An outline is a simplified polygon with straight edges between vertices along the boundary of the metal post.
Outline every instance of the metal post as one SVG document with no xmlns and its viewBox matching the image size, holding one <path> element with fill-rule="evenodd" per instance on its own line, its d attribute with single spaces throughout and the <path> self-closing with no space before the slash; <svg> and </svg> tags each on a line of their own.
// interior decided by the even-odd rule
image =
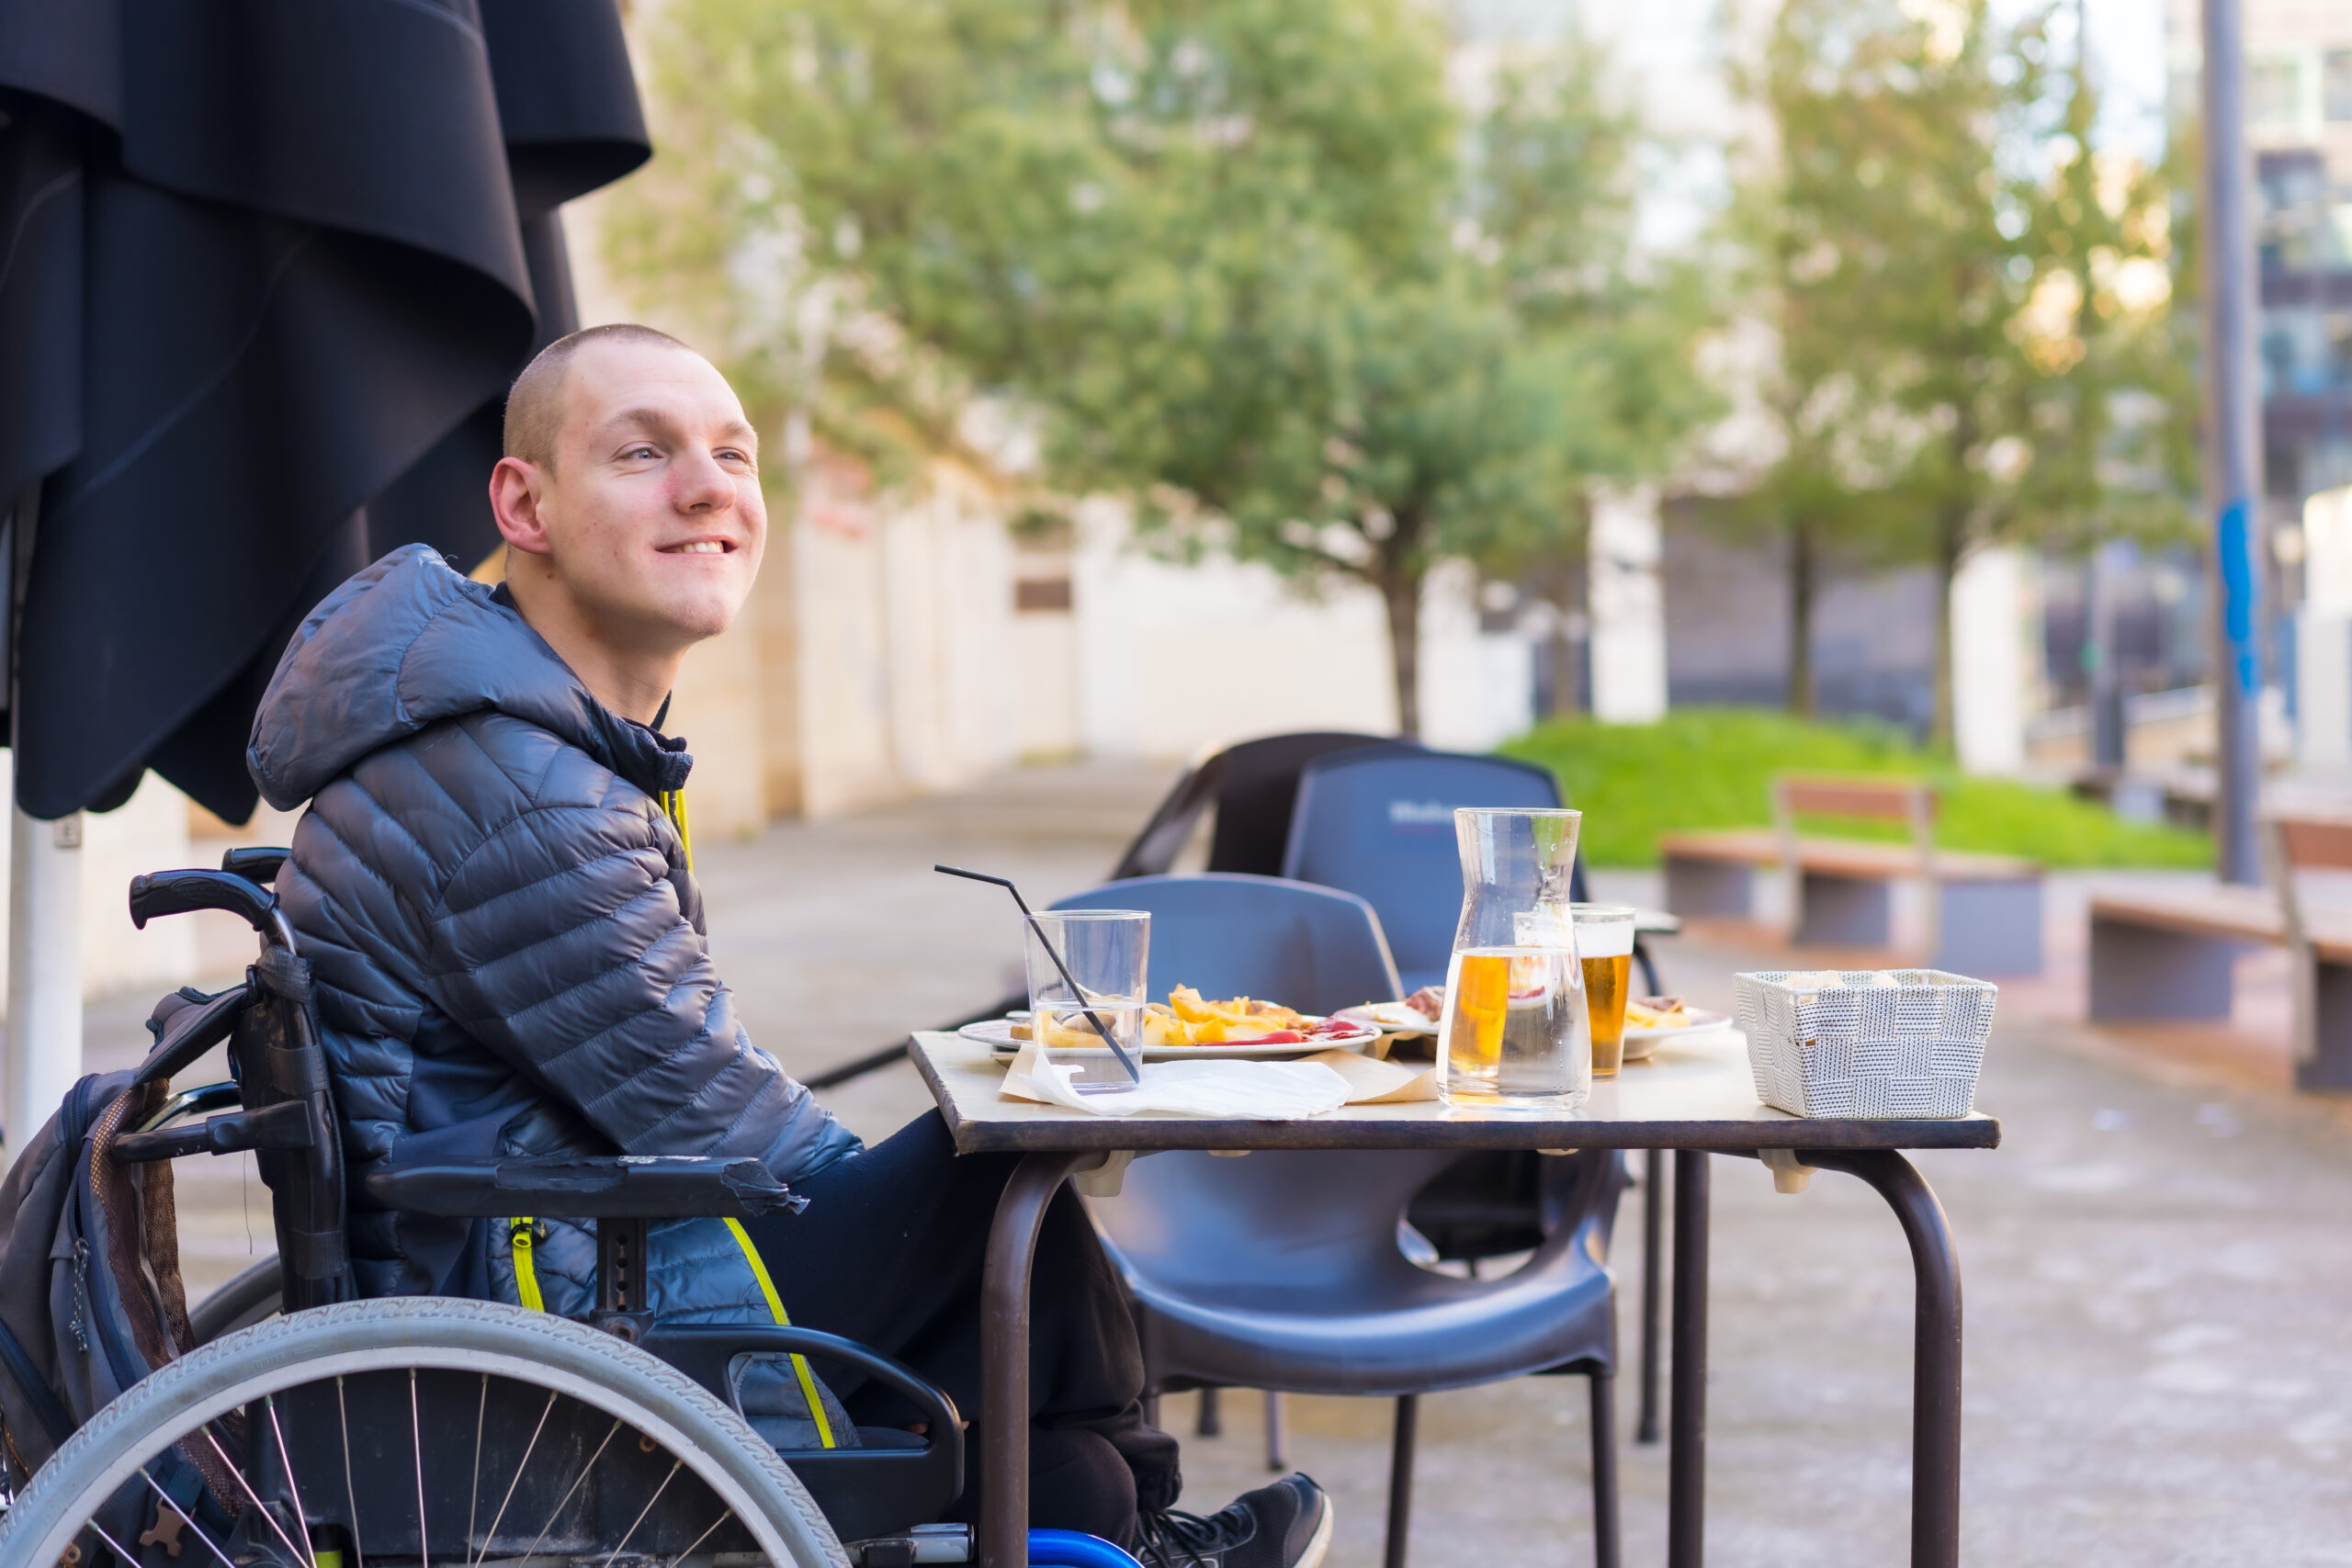
<svg viewBox="0 0 2352 1568">
<path fill-rule="evenodd" d="M 1672 1379 L 1670 1391 L 1668 1551 L 1668 1568 L 1703 1568 L 1703 1549 L 1710 1167 L 1706 1151 L 1678 1150 L 1675 1162 L 1672 1308 Z"/>
<path fill-rule="evenodd" d="M 1642 1346 L 1635 1442 L 1646 1445 L 1658 1442 L 1658 1402 L 1661 1356 L 1660 1316 L 1664 1273 L 1665 1218 L 1667 1197 L 1667 1158 L 1663 1149 L 1646 1151 L 1644 1179 L 1644 1253 L 1642 1299 Z"/>
<path fill-rule="evenodd" d="M 1001 1193 L 986 1250 L 982 1292 L 981 1446 L 982 1494 L 978 1538 L 980 1568 L 1025 1568 L 1027 1562 L 1031 1273 L 1039 1229 L 1047 1205 L 1083 1155 L 1068 1152 L 1023 1156 Z"/>
<path fill-rule="evenodd" d="M 2096 547 L 2086 568 L 2086 636 L 2083 658 L 2086 674 L 2093 739 L 2093 764 L 2103 772 L 2120 775 L 2128 760 L 2128 739 L 2121 671 L 2116 657 L 2118 602 L 2129 544 L 2111 540 Z"/>
<path fill-rule="evenodd" d="M 2249 164 L 2243 115 L 2244 64 L 2240 0 L 2204 0 L 2202 78 L 2204 170 L 2202 227 L 2204 288 L 2206 431 L 2205 491 L 2214 527 L 2217 730 L 2217 790 L 2213 824 L 2218 872 L 2223 881 L 2255 886 L 2261 879 L 2260 855 L 2253 823 L 2259 784 L 2258 706 L 2261 681 L 2255 542 L 2258 533 L 2262 472 L 2260 421 L 2254 355 L 2256 330 Z"/>
<path fill-rule="evenodd" d="M 1589 1374 L 1591 1467 L 1594 1515 L 1594 1568 L 1621 1568 L 1621 1524 L 1619 1513 L 1619 1486 L 1614 1435 L 1613 1374 L 1599 1371 Z"/>
<path fill-rule="evenodd" d="M 1910 1559 L 1913 1568 L 1957 1568 L 1959 1558 L 1962 1433 L 1962 1292 L 1958 1261 L 1948 1221 L 1933 1191 L 1905 1157 L 1892 1150 L 1804 1152 L 1797 1156 L 1804 1163 L 1851 1173 L 1872 1186 L 1898 1216 L 1910 1247 L 1915 1271 L 1914 1452 Z"/>
<path fill-rule="evenodd" d="M 1396 1400 L 1384 1568 L 1407 1568 L 1417 1436 L 1418 1395 L 1405 1394 Z"/>
<path fill-rule="evenodd" d="M 82 1073 L 81 868 L 82 816 L 78 813 L 54 823 L 38 821 L 12 808 L 6 1033 L 1 1070 L 0 1169 L 28 1145 Z M 16 713 L 16 645 L 24 590 L 37 526 L 40 487 L 37 482 L 14 498 L 4 534 L 5 584 L 0 585 L 0 681 L 5 681 L 13 728 Z"/>
</svg>

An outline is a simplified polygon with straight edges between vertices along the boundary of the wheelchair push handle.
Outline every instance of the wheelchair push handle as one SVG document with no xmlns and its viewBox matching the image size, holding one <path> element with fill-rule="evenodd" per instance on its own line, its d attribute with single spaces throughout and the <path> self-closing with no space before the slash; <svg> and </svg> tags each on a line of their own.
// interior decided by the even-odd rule
<svg viewBox="0 0 2352 1568">
<path fill-rule="evenodd" d="M 216 910 L 238 916 L 268 943 L 289 953 L 294 949 L 293 936 L 272 892 L 243 876 L 224 871 L 185 869 L 134 875 L 130 885 L 129 909 L 134 927 L 143 930 L 151 919 L 203 910 Z"/>
</svg>

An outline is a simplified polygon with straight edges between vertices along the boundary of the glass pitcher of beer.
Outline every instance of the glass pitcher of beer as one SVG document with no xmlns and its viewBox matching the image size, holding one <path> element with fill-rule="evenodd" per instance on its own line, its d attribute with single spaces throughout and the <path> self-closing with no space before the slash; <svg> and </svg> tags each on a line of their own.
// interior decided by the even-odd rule
<svg viewBox="0 0 2352 1568">
<path fill-rule="evenodd" d="M 1581 813 L 1571 810 L 1464 808 L 1454 811 L 1464 891 L 1440 1027 L 1439 1082 L 1449 1105 L 1554 1115 L 1583 1105 L 1591 1089 L 1591 1035 L 1569 894 Z"/>
</svg>

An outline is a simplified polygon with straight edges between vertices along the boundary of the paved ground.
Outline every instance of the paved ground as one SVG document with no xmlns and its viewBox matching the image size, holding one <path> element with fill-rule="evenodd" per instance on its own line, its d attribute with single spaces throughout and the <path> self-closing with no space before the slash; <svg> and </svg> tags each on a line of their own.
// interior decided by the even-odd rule
<svg viewBox="0 0 2352 1568">
<path fill-rule="evenodd" d="M 2095 1034 L 2065 1021 L 2080 1012 L 2079 882 L 2053 887 L 2052 978 L 2007 989 L 1979 1103 L 2005 1119 L 2002 1150 L 1921 1157 L 1951 1213 L 1969 1284 L 1965 1560 L 1988 1565 L 2352 1563 L 2352 1340 L 2343 1327 L 2352 1280 L 2352 1138 L 2336 1108 L 2284 1094 L 2283 1000 L 2275 962 L 2248 960 L 2246 998 L 2232 1029 Z M 1090 768 L 1014 775 L 970 795 L 699 846 L 718 953 L 757 1039 L 804 1075 L 999 996 L 1018 950 L 1012 916 L 988 890 L 933 875 L 938 859 L 1013 874 L 1039 901 L 1098 880 L 1167 781 L 1164 770 Z M 1895 1224 L 1860 1184 L 1825 1174 L 1803 1197 L 1779 1197 L 1753 1162 L 1716 1159 L 1710 1551 L 1724 1568 L 1902 1562 L 1906 1522 L 1909 1270 Z M 1583 1384 L 1544 1378 L 1427 1400 L 1411 1546 L 1420 1564 L 1555 1565 L 1589 1561 Z M 1335 1568 L 1379 1562 L 1388 1410 L 1373 1401 L 1291 1400 L 1292 1457 L 1334 1490 L 1343 1507 Z M 222 1278 L 268 1238 L 266 1214 L 221 1161 L 183 1178 L 193 1279 Z M 1205 1510 L 1263 1476 L 1257 1401 L 1228 1394 L 1223 1438 L 1187 1440 L 1188 1502 Z M 1727 1002 L 1733 972 L 1770 962 L 1769 936 L 1734 931 L 1681 940 L 1663 952 L 1669 984 L 1709 1005 Z M 1664 1452 L 1633 1446 L 1630 1378 L 1621 1401 L 1628 1563 L 1663 1560 Z M 899 1066 L 828 1097 L 860 1133 L 884 1134 L 928 1103 L 910 1070 Z M 93 1062 L 123 1059 L 140 1043 L 143 1000 L 92 1010 Z M 1626 1206 L 1614 1260 L 1623 1280 L 1638 1280 L 1638 1198 Z M 1604 897 L 1650 892 L 1642 877 L 1603 877 Z M 1189 1433 L 1191 1400 L 1170 1399 L 1166 1418 Z M 1623 1321 L 1629 1363 L 1637 1330 L 1629 1293 Z"/>
</svg>

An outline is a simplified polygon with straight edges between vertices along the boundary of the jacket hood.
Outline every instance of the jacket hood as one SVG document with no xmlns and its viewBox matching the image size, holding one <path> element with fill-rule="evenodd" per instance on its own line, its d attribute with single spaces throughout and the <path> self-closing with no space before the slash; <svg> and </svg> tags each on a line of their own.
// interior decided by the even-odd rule
<svg viewBox="0 0 2352 1568">
<path fill-rule="evenodd" d="M 433 725 L 483 710 L 496 710 L 551 732 L 651 795 L 682 787 L 692 765 L 682 742 L 616 715 L 598 703 L 559 655 L 492 590 L 457 573 L 429 547 L 413 544 L 393 552 L 343 583 L 312 611 L 288 643 L 257 712 L 247 755 L 248 769 L 263 796 L 275 809 L 292 809 L 366 756 Z"/>
</svg>

